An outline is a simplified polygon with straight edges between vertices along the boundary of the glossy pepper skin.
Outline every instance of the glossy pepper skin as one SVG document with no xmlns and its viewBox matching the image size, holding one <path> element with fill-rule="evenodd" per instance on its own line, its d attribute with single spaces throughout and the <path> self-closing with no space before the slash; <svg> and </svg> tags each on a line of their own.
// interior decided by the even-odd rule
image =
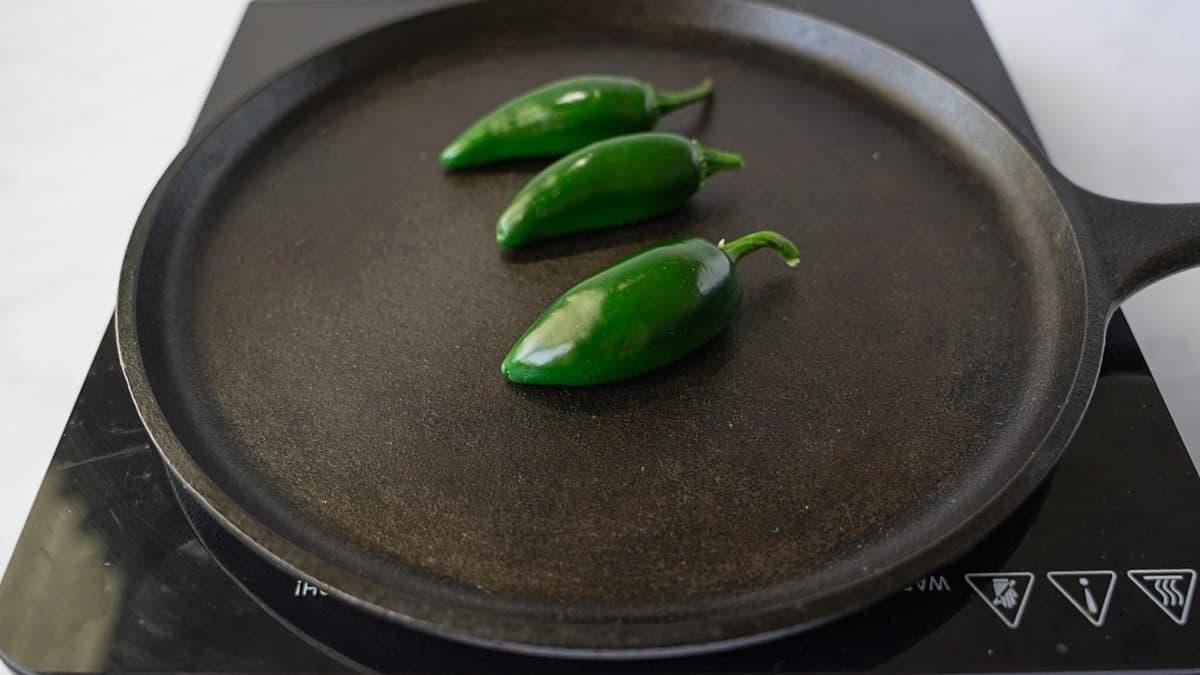
<svg viewBox="0 0 1200 675">
<path fill-rule="evenodd" d="M 706 148 L 680 135 L 649 132 L 624 136 L 595 143 L 558 160 L 529 181 L 516 196 L 498 220 L 496 234 L 498 245 L 512 247 L 567 233 L 621 225 L 643 219 L 680 206 L 702 186 L 706 178 L 717 171 L 739 168 L 743 162 L 739 155 Z"/>
<path fill-rule="evenodd" d="M 701 238 L 684 238 L 653 247 L 623 260 L 574 286 L 551 304 L 514 345 L 501 366 L 501 372 L 515 383 L 576 386 L 601 384 L 634 377 L 673 362 L 710 340 L 730 322 L 742 298 L 742 291 L 735 267 L 746 253 L 765 247 L 773 248 L 789 266 L 797 266 L 800 257 L 794 244 L 775 232 L 761 231 L 726 244 L 723 239 L 717 246 Z"/>
<path fill-rule="evenodd" d="M 649 84 L 629 77 L 593 75 L 557 81 L 513 99 L 478 120 L 444 150 L 440 159 L 449 168 L 462 168 L 521 157 L 560 156 L 606 138 L 653 129 L 662 115 L 707 96 L 712 92 L 712 81 L 707 79 L 697 87 L 676 93 L 658 92 Z"/>
</svg>

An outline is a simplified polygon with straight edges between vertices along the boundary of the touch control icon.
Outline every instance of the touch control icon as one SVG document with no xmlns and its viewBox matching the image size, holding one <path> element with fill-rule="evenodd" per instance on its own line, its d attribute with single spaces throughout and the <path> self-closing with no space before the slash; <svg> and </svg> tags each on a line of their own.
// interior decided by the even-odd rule
<svg viewBox="0 0 1200 675">
<path fill-rule="evenodd" d="M 1028 572 L 966 573 L 965 579 L 975 592 L 1002 621 L 1010 628 L 1017 628 L 1023 616 L 1034 581 L 1034 574 Z"/>
<path fill-rule="evenodd" d="M 1164 612 L 1178 625 L 1184 626 L 1187 622 L 1195 589 L 1196 571 L 1192 569 L 1148 569 L 1146 570 L 1131 570 L 1127 573 L 1130 579 Z"/>
<path fill-rule="evenodd" d="M 1092 570 L 1088 571 L 1067 571 L 1051 572 L 1047 574 L 1049 580 L 1089 622 L 1098 627 L 1102 626 L 1106 619 L 1116 582 L 1116 573 L 1112 571 Z"/>
</svg>

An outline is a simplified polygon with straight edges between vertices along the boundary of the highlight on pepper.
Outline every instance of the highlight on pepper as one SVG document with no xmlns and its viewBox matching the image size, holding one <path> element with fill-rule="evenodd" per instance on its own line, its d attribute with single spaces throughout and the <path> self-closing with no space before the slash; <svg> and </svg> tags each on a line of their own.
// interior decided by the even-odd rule
<svg viewBox="0 0 1200 675">
<path fill-rule="evenodd" d="M 577 386 L 607 383 L 634 377 L 672 363 L 710 340 L 729 324 L 743 296 L 736 268 L 740 260 L 757 249 L 771 248 L 792 268 L 799 263 L 799 252 L 792 242 L 774 231 L 760 231 L 717 246 L 701 238 L 689 237 L 654 246 L 621 261 L 577 284 L 555 300 L 516 342 L 501 365 L 501 372 L 514 383 Z"/>
</svg>

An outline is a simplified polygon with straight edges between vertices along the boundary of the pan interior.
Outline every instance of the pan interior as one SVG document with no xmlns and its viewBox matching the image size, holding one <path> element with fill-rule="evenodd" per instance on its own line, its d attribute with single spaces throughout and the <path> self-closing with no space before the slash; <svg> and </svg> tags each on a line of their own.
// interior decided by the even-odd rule
<svg viewBox="0 0 1200 675">
<path fill-rule="evenodd" d="M 193 460 L 233 502 L 271 529 L 325 561 L 384 587 L 529 616 L 662 619 L 746 606 L 771 591 L 799 601 L 870 576 L 946 535 L 1017 473 L 1054 421 L 1054 404 L 1065 396 L 1082 328 L 1068 330 L 1083 299 L 1070 231 L 1038 169 L 982 112 L 970 117 L 886 93 L 893 84 L 822 54 L 810 33 L 768 40 L 748 23 L 660 25 L 652 17 L 584 16 L 579 3 L 557 3 L 569 16 L 549 31 L 525 21 L 395 28 L 394 45 L 371 67 L 312 99 L 240 149 L 241 157 L 198 208 L 163 209 L 145 256 L 159 260 L 139 277 L 139 323 L 155 395 Z M 544 160 L 446 174 L 436 162 L 441 147 L 478 116 L 516 93 L 560 77 L 596 72 L 636 75 L 666 89 L 689 87 L 708 75 L 718 82 L 713 102 L 671 114 L 660 127 L 745 156 L 745 169 L 712 177 L 687 207 L 645 223 L 501 252 L 493 241 L 494 218 Z M 504 381 L 497 367 L 514 340 L 550 301 L 581 278 L 652 243 L 683 235 L 730 239 L 759 228 L 775 228 L 798 243 L 804 262 L 794 271 L 764 253 L 739 265 L 746 296 L 732 328 L 679 363 L 633 381 L 586 389 L 520 387 Z"/>
</svg>

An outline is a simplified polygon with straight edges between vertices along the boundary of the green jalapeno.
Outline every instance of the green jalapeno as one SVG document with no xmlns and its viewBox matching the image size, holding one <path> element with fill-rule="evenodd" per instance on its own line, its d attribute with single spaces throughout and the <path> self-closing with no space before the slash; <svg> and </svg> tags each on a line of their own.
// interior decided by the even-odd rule
<svg viewBox="0 0 1200 675">
<path fill-rule="evenodd" d="M 695 88 L 673 93 L 658 92 L 649 84 L 632 78 L 611 76 L 583 76 L 555 82 L 511 100 L 477 121 L 443 151 L 440 161 L 448 167 L 461 168 L 512 158 L 538 156 L 560 156 L 605 138 L 653 129 L 661 115 L 708 96 L 712 90 L 712 81 L 707 79 Z"/>
<path fill-rule="evenodd" d="M 699 189 L 709 175 L 718 171 L 742 167 L 742 159 L 739 155 L 706 148 L 680 135 L 660 133 L 641 133 L 602 141 L 583 148 L 557 161 L 532 179 L 514 198 L 497 222 L 496 241 L 503 246 L 516 246 L 561 234 L 620 225 L 650 217 L 681 205 Z"/>
<path fill-rule="evenodd" d="M 701 238 L 684 238 L 650 248 L 625 259 L 574 286 L 551 304 L 514 345 L 501 366 L 501 373 L 516 383 L 555 385 L 593 385 L 629 378 L 671 363 L 707 342 L 729 323 L 743 296 L 735 265 L 746 254 L 763 247 L 773 248 L 790 267 L 799 264 L 799 252 L 789 240 L 772 231 L 760 231 L 730 242 L 711 243 Z"/>
</svg>

